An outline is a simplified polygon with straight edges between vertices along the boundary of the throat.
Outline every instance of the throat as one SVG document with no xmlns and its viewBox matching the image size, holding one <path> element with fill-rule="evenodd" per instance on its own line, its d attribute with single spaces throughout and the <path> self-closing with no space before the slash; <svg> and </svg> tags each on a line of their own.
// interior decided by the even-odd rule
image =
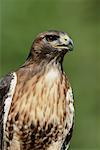
<svg viewBox="0 0 100 150">
<path fill-rule="evenodd" d="M 46 68 L 45 75 L 46 81 L 50 82 L 54 82 L 60 78 L 62 73 L 61 65 L 58 63 L 53 62 L 49 64 L 48 65 Z"/>
<path fill-rule="evenodd" d="M 60 72 L 59 71 L 54 69 L 55 68 L 51 68 L 51 70 L 49 70 L 46 76 L 46 79 L 49 81 L 54 81 L 58 78 L 60 77 Z"/>
</svg>

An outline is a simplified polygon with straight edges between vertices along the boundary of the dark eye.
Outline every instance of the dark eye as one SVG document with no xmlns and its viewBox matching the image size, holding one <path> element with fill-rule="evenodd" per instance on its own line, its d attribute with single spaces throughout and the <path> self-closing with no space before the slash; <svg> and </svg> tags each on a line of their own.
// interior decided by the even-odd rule
<svg viewBox="0 0 100 150">
<path fill-rule="evenodd" d="M 49 43 L 50 42 L 57 40 L 59 37 L 60 36 L 54 35 L 46 35 L 46 39 Z"/>
</svg>

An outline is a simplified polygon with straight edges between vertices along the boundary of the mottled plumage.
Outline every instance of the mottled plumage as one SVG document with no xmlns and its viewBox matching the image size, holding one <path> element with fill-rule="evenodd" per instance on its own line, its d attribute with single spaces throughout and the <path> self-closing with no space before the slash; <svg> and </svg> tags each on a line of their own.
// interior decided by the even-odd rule
<svg viewBox="0 0 100 150">
<path fill-rule="evenodd" d="M 73 99 L 72 90 L 68 79 L 63 70 L 62 63 L 64 55 L 70 50 L 72 50 L 73 44 L 72 40 L 68 36 L 66 33 L 57 31 L 50 31 L 39 34 L 33 43 L 28 57 L 26 61 L 17 71 L 10 74 L 3 78 L 0 82 L 0 127 L 1 127 L 0 131 L 1 137 L 0 141 L 2 146 L 1 149 L 10 150 L 63 150 L 67 149 L 72 135 L 73 127 L 73 120 L 74 114 Z"/>
</svg>

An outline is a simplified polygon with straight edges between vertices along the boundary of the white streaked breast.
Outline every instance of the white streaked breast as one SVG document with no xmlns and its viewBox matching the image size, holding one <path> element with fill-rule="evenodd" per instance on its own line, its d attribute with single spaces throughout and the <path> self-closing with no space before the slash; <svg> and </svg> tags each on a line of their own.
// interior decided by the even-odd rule
<svg viewBox="0 0 100 150">
<path fill-rule="evenodd" d="M 5 132 L 5 128 L 7 120 L 8 115 L 10 108 L 12 100 L 14 93 L 17 81 L 17 76 L 15 72 L 13 74 L 13 79 L 11 80 L 9 92 L 8 92 L 6 100 L 5 98 L 4 107 L 4 117 L 3 126 Z"/>
</svg>

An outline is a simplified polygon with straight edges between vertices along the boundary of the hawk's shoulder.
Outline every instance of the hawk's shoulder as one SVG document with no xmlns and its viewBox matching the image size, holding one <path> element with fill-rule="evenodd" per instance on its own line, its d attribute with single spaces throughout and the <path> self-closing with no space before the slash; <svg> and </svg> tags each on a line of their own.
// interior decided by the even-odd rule
<svg viewBox="0 0 100 150">
<path fill-rule="evenodd" d="M 13 74 L 11 73 L 9 74 L 4 77 L 0 79 L 0 102 L 1 102 L 3 97 L 6 95 L 9 90 L 11 81 L 13 78 Z"/>
<path fill-rule="evenodd" d="M 0 150 L 4 149 L 3 148 L 2 144 L 3 145 L 2 143 L 3 141 L 3 126 L 4 114 L 5 112 L 4 113 L 5 102 L 6 98 L 7 99 L 9 91 L 10 90 L 12 81 L 15 77 L 15 73 L 10 73 L 8 74 L 2 78 L 0 80 Z"/>
</svg>

